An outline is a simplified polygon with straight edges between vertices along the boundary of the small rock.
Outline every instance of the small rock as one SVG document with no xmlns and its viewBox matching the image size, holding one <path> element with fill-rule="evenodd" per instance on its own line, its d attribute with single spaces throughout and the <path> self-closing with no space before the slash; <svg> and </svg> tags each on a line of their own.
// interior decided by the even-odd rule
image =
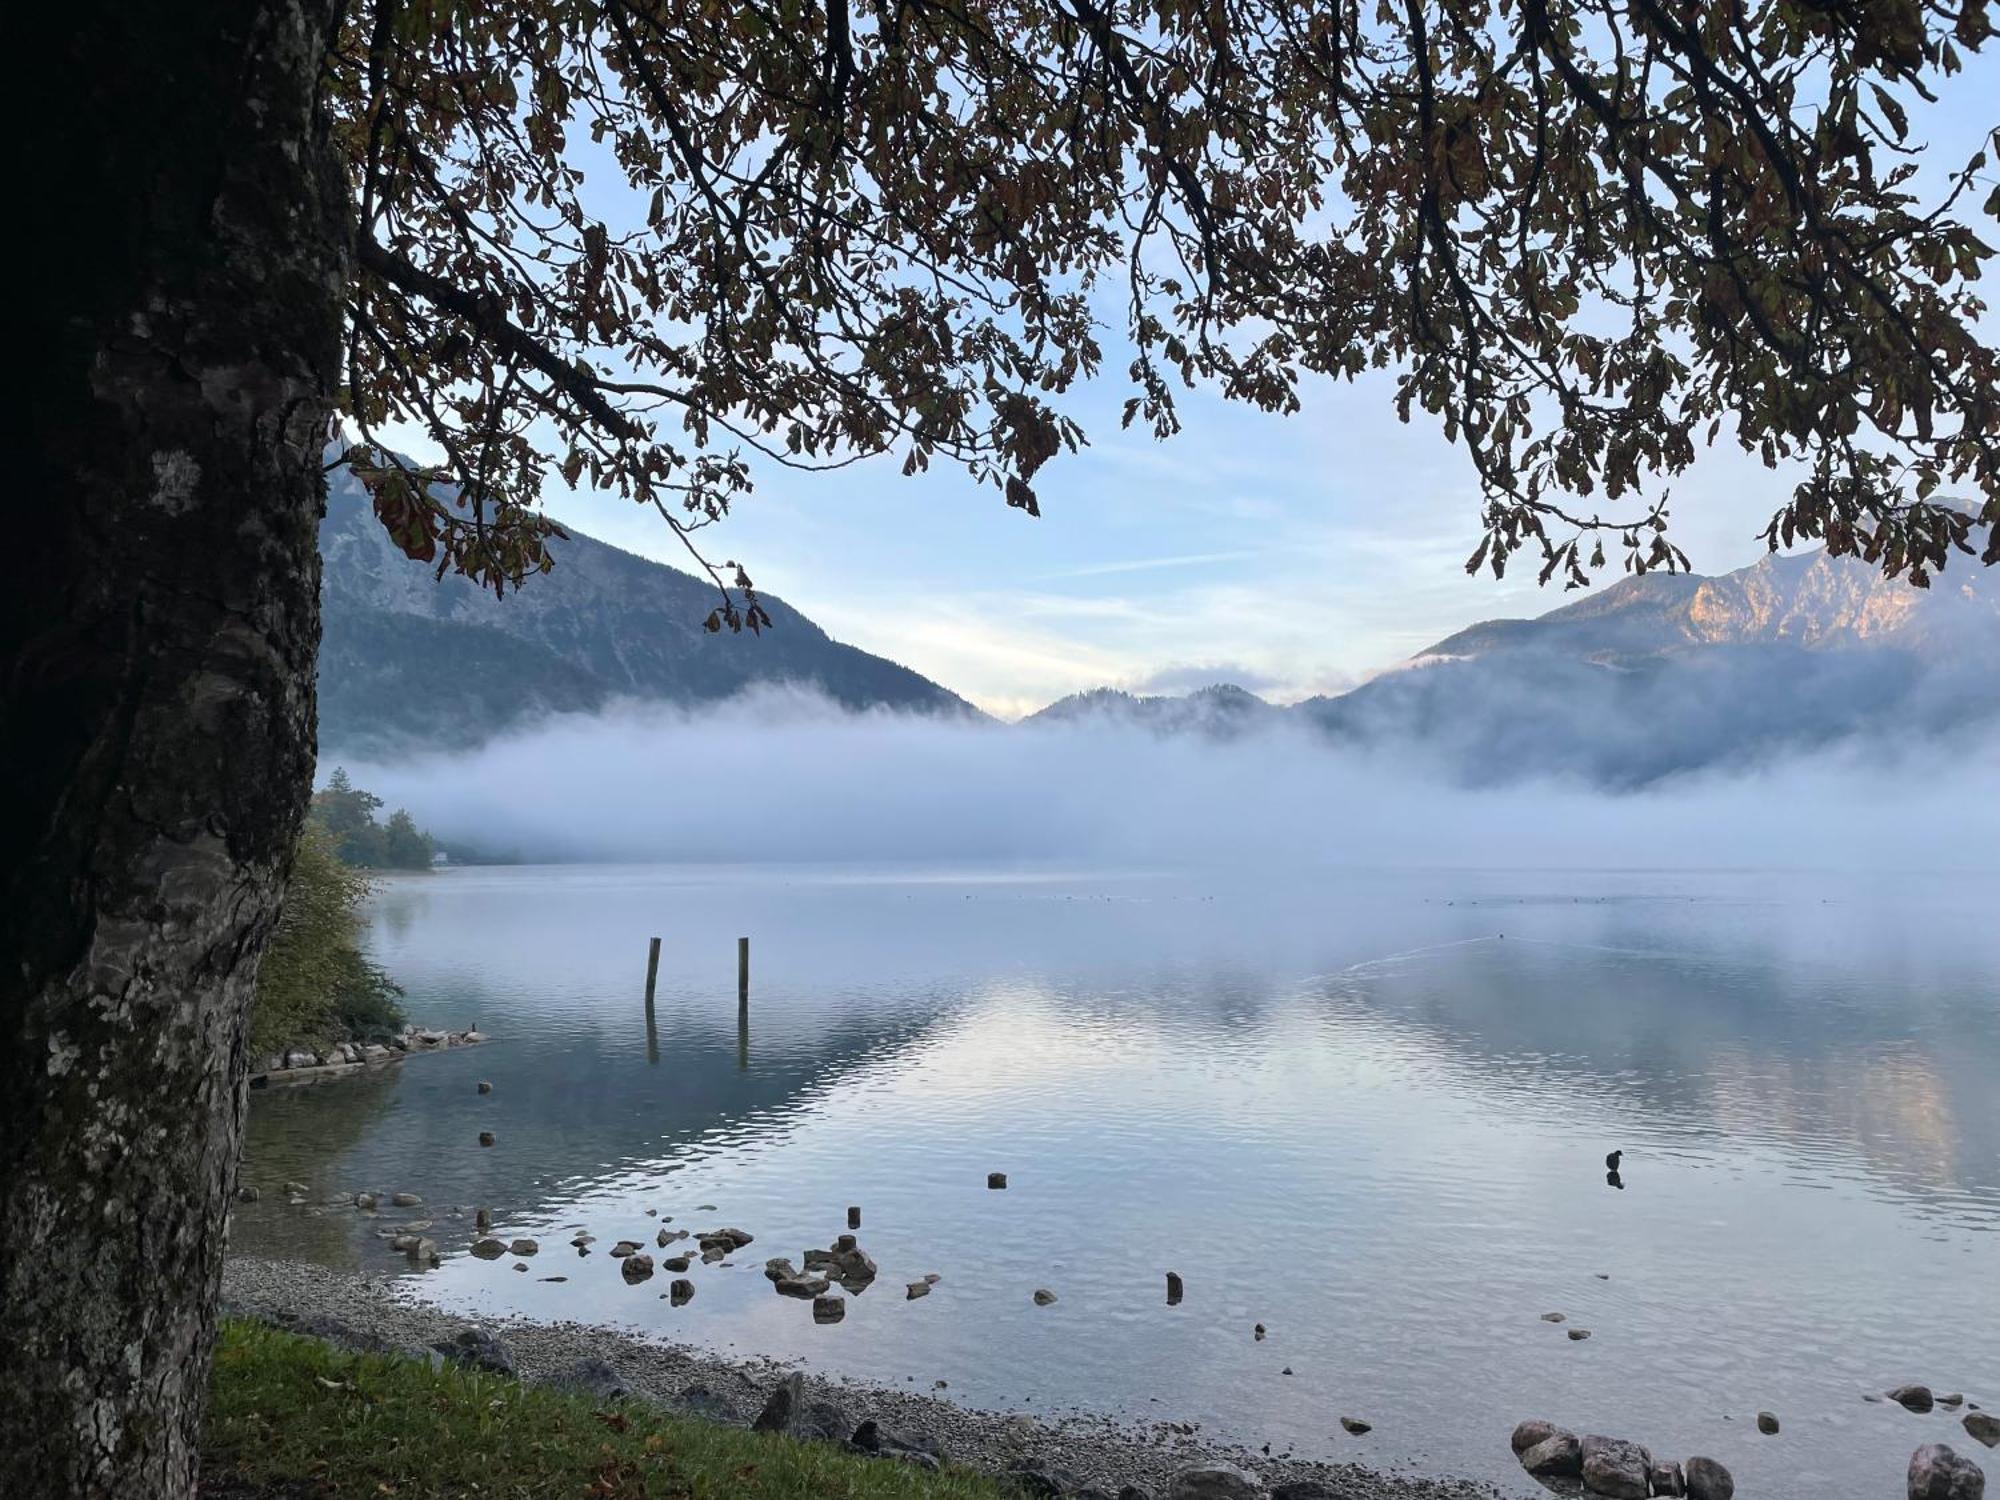
<svg viewBox="0 0 2000 1500">
<path fill-rule="evenodd" d="M 862 1213 L 859 1206 L 849 1206 L 847 1210 L 847 1221 L 849 1229 L 858 1229 L 861 1224 Z"/>
<path fill-rule="evenodd" d="M 788 1257 L 772 1257 L 765 1262 L 764 1273 L 766 1278 L 774 1282 L 798 1278 L 799 1272 Z"/>
<path fill-rule="evenodd" d="M 1974 1439 L 1989 1447 L 2000 1445 L 2000 1419 L 1996 1419 L 1991 1413 L 1976 1409 L 1967 1412 L 1962 1419 L 1962 1427 Z"/>
<path fill-rule="evenodd" d="M 693 1283 L 685 1279 L 675 1279 L 670 1286 L 671 1306 L 682 1306 L 693 1298 L 695 1290 Z"/>
<path fill-rule="evenodd" d="M 379 1201 L 376 1194 L 364 1192 L 356 1192 L 352 1200 L 356 1208 L 365 1211 L 374 1211 L 377 1207 Z"/>
<path fill-rule="evenodd" d="M 928 1295 L 932 1284 L 923 1280 L 919 1280 L 908 1283 L 906 1289 L 906 1300 L 914 1300 Z"/>
<path fill-rule="evenodd" d="M 1051 1290 L 1044 1288 L 1034 1290 L 1033 1300 L 1037 1306 L 1046 1306 L 1054 1304 L 1058 1299 L 1056 1294 Z"/>
<path fill-rule="evenodd" d="M 1583 1479 L 1586 1488 L 1611 1500 L 1648 1500 L 1649 1477 L 1652 1464 L 1650 1454 L 1640 1445 L 1626 1440 L 1586 1434 L 1580 1440 Z"/>
<path fill-rule="evenodd" d="M 1732 1500 L 1734 1493 L 1733 1477 L 1727 1468 L 1712 1458 L 1697 1456 L 1687 1459 L 1684 1468 L 1685 1493 L 1689 1500 Z"/>
<path fill-rule="evenodd" d="M 496 1238 L 484 1237 L 475 1241 L 471 1248 L 471 1253 L 476 1257 L 486 1260 L 495 1260 L 507 1251 L 505 1244 Z"/>
<path fill-rule="evenodd" d="M 490 1230 L 492 1226 L 492 1220 L 490 1210 L 484 1207 L 475 1208 L 474 1217 L 475 1228 L 482 1231 Z"/>
<path fill-rule="evenodd" d="M 567 1276 L 563 1275 L 551 1275 L 538 1278 L 539 1281 L 550 1283 L 563 1283 L 567 1281 Z"/>
<path fill-rule="evenodd" d="M 696 1385 L 685 1389 L 672 1399 L 672 1405 L 688 1414 L 714 1422 L 727 1423 L 736 1419 L 733 1408 L 727 1399 L 706 1386 Z"/>
<path fill-rule="evenodd" d="M 414 1234 L 405 1233 L 392 1235 L 389 1240 L 389 1248 L 394 1251 L 405 1252 L 413 1249 L 422 1236 Z"/>
<path fill-rule="evenodd" d="M 692 1257 L 684 1254 L 678 1256 L 666 1258 L 662 1261 L 663 1268 L 670 1272 L 679 1273 L 685 1272 L 690 1269 Z"/>
<path fill-rule="evenodd" d="M 1581 1341 L 1589 1339 L 1592 1335 L 1590 1329 L 1572 1326 L 1566 1330 L 1568 1338 L 1572 1341 Z"/>
<path fill-rule="evenodd" d="M 1264 1500 L 1266 1492 L 1261 1482 L 1251 1474 L 1232 1465 L 1216 1462 L 1183 1469 L 1173 1475 L 1167 1488 L 1167 1500 Z"/>
<path fill-rule="evenodd" d="M 1266 1330 L 1265 1325 L 1258 1323 L 1253 1327 L 1253 1337 L 1255 1341 L 1263 1341 L 1266 1337 Z"/>
<path fill-rule="evenodd" d="M 393 1194 L 390 1200 L 393 1206 L 402 1207 L 422 1206 L 423 1200 L 420 1195 L 409 1192 L 398 1192 Z"/>
<path fill-rule="evenodd" d="M 1571 1433 L 1558 1430 L 1518 1455 L 1522 1466 L 1530 1475 L 1539 1478 L 1578 1478 L 1582 1472 L 1582 1459 L 1579 1439 Z"/>
<path fill-rule="evenodd" d="M 431 1346 L 458 1363 L 471 1365 L 511 1377 L 515 1372 L 515 1364 L 511 1351 L 504 1342 L 486 1330 L 474 1327 L 463 1329 L 449 1339 L 436 1342 Z"/>
<path fill-rule="evenodd" d="M 495 1143 L 495 1134 L 490 1131 L 481 1131 L 478 1137 L 479 1145 L 483 1147 L 492 1147 Z"/>
<path fill-rule="evenodd" d="M 1560 1324 L 1566 1321 L 1566 1315 L 1561 1312 L 1548 1312 L 1541 1315 L 1541 1320 L 1553 1324 Z"/>
<path fill-rule="evenodd" d="M 804 1300 L 823 1297 L 829 1290 L 831 1283 L 824 1277 L 799 1275 L 781 1279 L 774 1284 L 779 1294 Z"/>
<path fill-rule="evenodd" d="M 1682 1497 L 1685 1492 L 1685 1482 L 1681 1464 L 1677 1461 L 1655 1461 L 1651 1467 L 1648 1480 L 1654 1497 Z"/>
<path fill-rule="evenodd" d="M 1927 1413 L 1933 1410 L 1934 1404 L 1933 1394 L 1928 1387 L 1921 1385 L 1904 1385 L 1886 1392 L 1889 1398 L 1898 1402 L 1913 1413 Z"/>
<path fill-rule="evenodd" d="M 623 1258 L 621 1265 L 621 1274 L 628 1283 L 635 1283 L 650 1278 L 654 1273 L 654 1263 L 651 1256 L 640 1253 L 636 1253 Z"/>
<path fill-rule="evenodd" d="M 632 1389 L 616 1369 L 603 1360 L 595 1357 L 585 1357 L 577 1360 L 557 1375 L 550 1383 L 558 1388 L 581 1392 L 603 1400 L 624 1399 L 632 1394 Z"/>
<path fill-rule="evenodd" d="M 514 1255 L 526 1257 L 536 1255 L 539 1249 L 538 1242 L 531 1238 L 517 1238 L 510 1243 L 509 1252 Z"/>
<path fill-rule="evenodd" d="M 493 1091 L 493 1084 L 489 1081 L 482 1080 L 477 1083 L 477 1092 L 482 1095 L 489 1094 Z"/>
<path fill-rule="evenodd" d="M 987 1185 L 990 1190 L 1004 1189 L 1008 1186 L 1006 1173 L 990 1172 L 987 1178 Z"/>
<path fill-rule="evenodd" d="M 295 1181 L 289 1181 L 284 1184 L 285 1191 L 290 1195 L 303 1197 L 309 1195 L 311 1190 L 309 1185 L 303 1182 Z"/>
<path fill-rule="evenodd" d="M 624 1258 L 636 1254 L 640 1248 L 639 1243 L 631 1240 L 620 1240 L 609 1253 L 615 1258 Z"/>
<path fill-rule="evenodd" d="M 1768 1411 L 1760 1411 L 1756 1417 L 1756 1425 L 1759 1431 L 1767 1435 L 1776 1435 L 1780 1430 L 1780 1422 L 1776 1415 Z"/>
<path fill-rule="evenodd" d="M 658 1231 L 656 1238 L 656 1245 L 660 1248 L 665 1248 L 674 1242 L 674 1236 L 664 1228 Z"/>
<path fill-rule="evenodd" d="M 1372 1424 L 1362 1420 L 1342 1415 L 1339 1419 L 1340 1426 L 1351 1435 L 1362 1435 L 1372 1430 Z"/>
<path fill-rule="evenodd" d="M 827 1324 L 838 1323 L 844 1318 L 846 1303 L 844 1298 L 827 1295 L 815 1296 L 812 1307 L 814 1321 L 818 1324 Z"/>
<path fill-rule="evenodd" d="M 1956 1408 L 1964 1403 L 1964 1397 L 1962 1393 L 1951 1393 L 1947 1394 L 1939 1393 L 1935 1398 L 1936 1405 L 1949 1408 Z"/>
<path fill-rule="evenodd" d="M 1177 1305 L 1183 1300 L 1184 1288 L 1182 1278 L 1176 1273 L 1169 1270 L 1166 1274 L 1166 1292 L 1168 1306 Z"/>
<path fill-rule="evenodd" d="M 420 1265 L 437 1265 L 440 1259 L 438 1248 L 434 1240 L 424 1237 L 417 1237 L 414 1243 L 406 1247 L 410 1260 Z"/>
<path fill-rule="evenodd" d="M 940 1273 L 926 1273 L 922 1279 L 927 1283 L 933 1285 L 938 1284 L 942 1279 Z"/>
<path fill-rule="evenodd" d="M 1932 1443 L 1917 1448 L 1912 1455 L 1907 1472 L 1907 1500 L 1982 1500 L 1985 1484 L 1983 1471 L 1972 1461 L 1957 1454 L 1947 1445 Z"/>
</svg>

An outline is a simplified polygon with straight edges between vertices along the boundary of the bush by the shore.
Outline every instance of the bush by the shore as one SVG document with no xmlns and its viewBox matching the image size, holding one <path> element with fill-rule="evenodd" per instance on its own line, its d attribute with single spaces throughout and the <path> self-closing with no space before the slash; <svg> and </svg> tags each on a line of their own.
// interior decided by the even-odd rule
<svg viewBox="0 0 2000 1500">
<path fill-rule="evenodd" d="M 456 1364 L 433 1365 L 410 1358 L 349 1352 L 252 1322 L 225 1323 L 215 1357 L 211 1404 L 202 1446 L 202 1494 L 234 1500 L 270 1500 L 300 1494 L 439 1496 L 476 1494 L 494 1500 L 576 1495 L 618 1500 L 1002 1500 L 1011 1493 L 979 1475 L 949 1468 L 935 1473 L 807 1442 L 669 1415 L 636 1403 L 609 1402 L 517 1382 Z"/>
<path fill-rule="evenodd" d="M 366 876 L 342 862 L 327 831 L 311 821 L 303 828 L 279 921 L 262 961 L 252 1010 L 250 1052 L 257 1056 L 282 1052 L 292 1047 L 378 1039 L 394 1034 L 403 1023 L 399 988 L 360 950 L 359 909 L 370 889 Z"/>
</svg>

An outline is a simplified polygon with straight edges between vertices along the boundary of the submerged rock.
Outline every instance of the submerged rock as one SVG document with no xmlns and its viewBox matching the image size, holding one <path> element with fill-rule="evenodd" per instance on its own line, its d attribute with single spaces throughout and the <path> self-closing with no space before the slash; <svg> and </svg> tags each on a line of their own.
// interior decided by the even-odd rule
<svg viewBox="0 0 2000 1500">
<path fill-rule="evenodd" d="M 391 1196 L 391 1202 L 393 1206 L 402 1207 L 422 1206 L 423 1200 L 420 1195 L 410 1192 L 397 1192 Z"/>
<path fill-rule="evenodd" d="M 478 1144 L 483 1147 L 492 1147 L 496 1141 L 494 1133 L 490 1131 L 480 1131 L 478 1138 Z"/>
<path fill-rule="evenodd" d="M 477 1084 L 477 1092 L 483 1095 L 492 1093 L 493 1087 L 490 1081 L 481 1080 Z"/>
<path fill-rule="evenodd" d="M 1566 1321 L 1566 1315 L 1561 1312 L 1548 1312 L 1541 1315 L 1541 1320 L 1554 1324 L 1560 1324 Z"/>
<path fill-rule="evenodd" d="M 1907 1472 L 1907 1500 L 1983 1500 L 1985 1485 L 1983 1471 L 1972 1461 L 1959 1455 L 1947 1445 L 1932 1443 L 1917 1448 L 1911 1457 Z"/>
</svg>

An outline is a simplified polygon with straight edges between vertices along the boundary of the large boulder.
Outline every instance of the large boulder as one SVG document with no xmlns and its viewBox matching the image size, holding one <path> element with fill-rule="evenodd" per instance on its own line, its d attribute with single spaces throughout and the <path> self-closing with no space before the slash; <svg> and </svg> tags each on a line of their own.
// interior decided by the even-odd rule
<svg viewBox="0 0 2000 1500">
<path fill-rule="evenodd" d="M 789 1434 L 796 1418 L 803 1410 L 805 1403 L 803 1374 L 795 1371 L 788 1375 L 774 1387 L 759 1414 L 752 1422 L 752 1430 Z"/>
<path fill-rule="evenodd" d="M 1734 1493 L 1733 1477 L 1727 1468 L 1712 1458 L 1697 1456 L 1688 1459 L 1684 1466 L 1685 1492 L 1689 1500 L 1732 1500 Z"/>
<path fill-rule="evenodd" d="M 1180 1470 L 1172 1476 L 1167 1489 L 1167 1500 L 1265 1500 L 1266 1492 L 1260 1480 L 1243 1469 L 1221 1462 L 1210 1462 Z"/>
<path fill-rule="evenodd" d="M 1642 1446 L 1627 1440 L 1595 1435 L 1585 1435 L 1580 1440 L 1583 1480 L 1587 1490 L 1614 1500 L 1648 1500 L 1651 1456 Z"/>
<path fill-rule="evenodd" d="M 1932 1443 L 1917 1448 L 1911 1458 L 1907 1473 L 1907 1500 L 1982 1500 L 1985 1488 L 1984 1472 L 1972 1461 L 1959 1455 L 1947 1445 Z"/>
</svg>

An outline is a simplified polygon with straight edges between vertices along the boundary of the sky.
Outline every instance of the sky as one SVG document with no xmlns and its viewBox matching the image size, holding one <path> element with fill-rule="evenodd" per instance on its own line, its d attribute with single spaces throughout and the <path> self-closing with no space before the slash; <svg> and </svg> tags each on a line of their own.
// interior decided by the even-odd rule
<svg viewBox="0 0 2000 1500">
<path fill-rule="evenodd" d="M 1165 444 L 1118 426 L 1123 360 L 1109 356 L 1097 381 L 1073 394 L 1064 408 L 1082 422 L 1091 446 L 1053 460 L 1036 479 L 1043 515 L 1034 519 L 943 466 L 907 479 L 893 456 L 818 475 L 761 466 L 756 490 L 702 540 L 710 557 L 742 561 L 759 589 L 780 595 L 836 637 L 913 668 L 1004 719 L 1017 717 L 1071 692 L 1106 686 L 1177 693 L 1215 681 L 1231 681 L 1280 702 L 1344 689 L 1478 619 L 1538 614 L 1567 601 L 1559 587 L 1539 590 L 1525 554 L 1504 583 L 1462 571 L 1480 536 L 1478 490 L 1466 458 L 1427 417 L 1397 422 L 1387 373 L 1352 384 L 1309 382 L 1300 413 L 1287 419 L 1232 405 L 1200 390 L 1183 396 L 1183 433 Z M 1719 573 L 1753 563 L 1765 549 L 1757 535 L 1792 484 L 1724 441 L 1672 484 L 1673 536 L 1699 573 Z M 2000 52 L 1989 48 L 1916 123 L 1939 166 L 1960 166 L 2000 116 Z M 680 566 L 686 555 L 655 514 L 613 497 L 564 490 L 553 480 L 543 502 L 557 520 L 638 554 Z M 388 436 L 422 455 L 428 447 L 414 432 Z"/>
</svg>

